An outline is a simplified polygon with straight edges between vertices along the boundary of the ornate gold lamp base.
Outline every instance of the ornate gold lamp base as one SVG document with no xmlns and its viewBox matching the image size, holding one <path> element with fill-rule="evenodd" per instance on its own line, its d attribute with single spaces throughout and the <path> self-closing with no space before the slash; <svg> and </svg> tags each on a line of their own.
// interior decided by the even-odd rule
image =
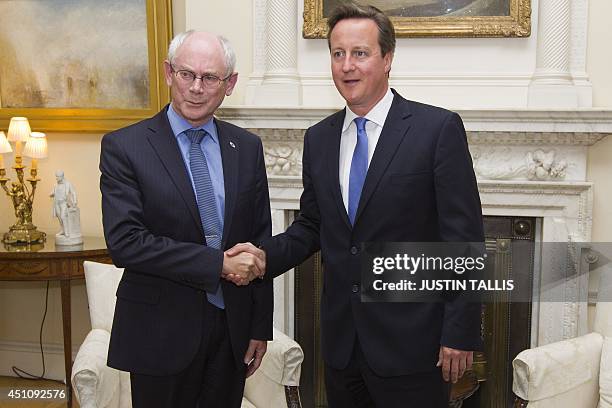
<svg viewBox="0 0 612 408">
<path fill-rule="evenodd" d="M 3 237 L 3 243 L 11 245 L 27 244 L 38 243 L 42 243 L 46 241 L 46 233 L 37 230 L 36 226 L 31 223 L 23 225 L 14 225 L 9 228 L 9 232 L 5 233 Z"/>
</svg>

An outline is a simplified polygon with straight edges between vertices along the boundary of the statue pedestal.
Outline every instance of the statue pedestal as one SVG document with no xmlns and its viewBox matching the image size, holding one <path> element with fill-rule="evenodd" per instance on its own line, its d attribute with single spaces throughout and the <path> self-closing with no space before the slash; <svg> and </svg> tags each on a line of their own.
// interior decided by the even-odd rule
<svg viewBox="0 0 612 408">
<path fill-rule="evenodd" d="M 83 243 L 83 239 L 82 235 L 74 236 L 70 236 L 68 237 L 61 233 L 59 233 L 55 235 L 55 244 L 58 246 L 66 246 L 77 245 Z"/>
<path fill-rule="evenodd" d="M 56 245 L 66 246 L 67 245 L 74 245 L 81 244 L 83 241 L 80 224 L 80 211 L 78 207 L 72 207 L 67 209 L 67 221 L 64 226 L 65 231 L 56 234 L 55 238 Z"/>
</svg>

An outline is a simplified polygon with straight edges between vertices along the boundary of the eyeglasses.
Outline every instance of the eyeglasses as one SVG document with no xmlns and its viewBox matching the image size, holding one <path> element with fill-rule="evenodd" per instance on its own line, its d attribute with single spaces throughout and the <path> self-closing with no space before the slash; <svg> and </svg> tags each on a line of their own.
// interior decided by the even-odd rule
<svg viewBox="0 0 612 408">
<path fill-rule="evenodd" d="M 170 64 L 171 70 L 176 76 L 179 80 L 185 84 L 192 84 L 197 79 L 201 79 L 203 86 L 210 88 L 216 88 L 220 86 L 222 82 L 224 82 L 232 76 L 231 74 L 224 78 L 220 78 L 214 75 L 210 74 L 205 74 L 201 76 L 198 76 L 193 72 L 189 70 L 175 70 L 172 64 Z"/>
</svg>

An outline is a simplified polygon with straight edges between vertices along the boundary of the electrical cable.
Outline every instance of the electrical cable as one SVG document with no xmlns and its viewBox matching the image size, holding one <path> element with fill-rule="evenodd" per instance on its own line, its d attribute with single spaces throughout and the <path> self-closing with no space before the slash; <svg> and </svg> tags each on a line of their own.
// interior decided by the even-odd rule
<svg viewBox="0 0 612 408">
<path fill-rule="evenodd" d="M 40 327 L 39 336 L 39 343 L 41 355 L 42 363 L 42 374 L 39 376 L 34 375 L 16 366 L 11 366 L 12 370 L 16 376 L 23 379 L 38 380 L 46 380 L 59 382 L 63 384 L 63 382 L 61 381 L 45 378 L 46 368 L 45 361 L 42 338 L 43 336 L 43 331 L 48 309 L 49 287 L 49 281 L 47 281 L 46 288 L 44 313 Z"/>
</svg>

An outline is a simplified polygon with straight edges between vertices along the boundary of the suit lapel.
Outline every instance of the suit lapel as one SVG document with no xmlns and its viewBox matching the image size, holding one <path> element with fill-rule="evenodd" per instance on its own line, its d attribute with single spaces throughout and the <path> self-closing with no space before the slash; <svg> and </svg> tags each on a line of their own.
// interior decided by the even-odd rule
<svg viewBox="0 0 612 408">
<path fill-rule="evenodd" d="M 410 127 L 410 122 L 408 119 L 411 115 L 406 100 L 394 92 L 394 98 L 376 147 L 370 164 L 368 170 L 361 195 L 355 220 L 355 224 L 357 223 L 362 212 L 363 212 L 387 168 L 397 152 L 399 146 Z"/>
<path fill-rule="evenodd" d="M 239 150 L 240 146 L 236 137 L 226 125 L 225 122 L 219 121 L 215 119 L 220 146 L 223 168 L 223 172 L 225 191 L 224 228 L 222 242 L 222 248 L 225 247 L 233 218 L 233 213 L 237 196 L 239 165 Z"/>
<path fill-rule="evenodd" d="M 149 141 L 179 192 L 189 210 L 189 212 L 201 231 L 203 231 L 195 197 L 189 176 L 176 139 L 167 118 L 167 107 L 151 119 L 149 127 L 150 132 L 148 136 Z"/>
<path fill-rule="evenodd" d="M 341 217 L 348 228 L 352 228 L 348 216 L 342 197 L 339 179 L 339 161 L 340 143 L 343 123 L 346 112 L 346 108 L 336 114 L 334 119 L 330 122 L 330 135 L 327 139 L 328 144 L 326 149 L 328 166 L 330 175 L 329 180 L 332 193 Z"/>
</svg>

